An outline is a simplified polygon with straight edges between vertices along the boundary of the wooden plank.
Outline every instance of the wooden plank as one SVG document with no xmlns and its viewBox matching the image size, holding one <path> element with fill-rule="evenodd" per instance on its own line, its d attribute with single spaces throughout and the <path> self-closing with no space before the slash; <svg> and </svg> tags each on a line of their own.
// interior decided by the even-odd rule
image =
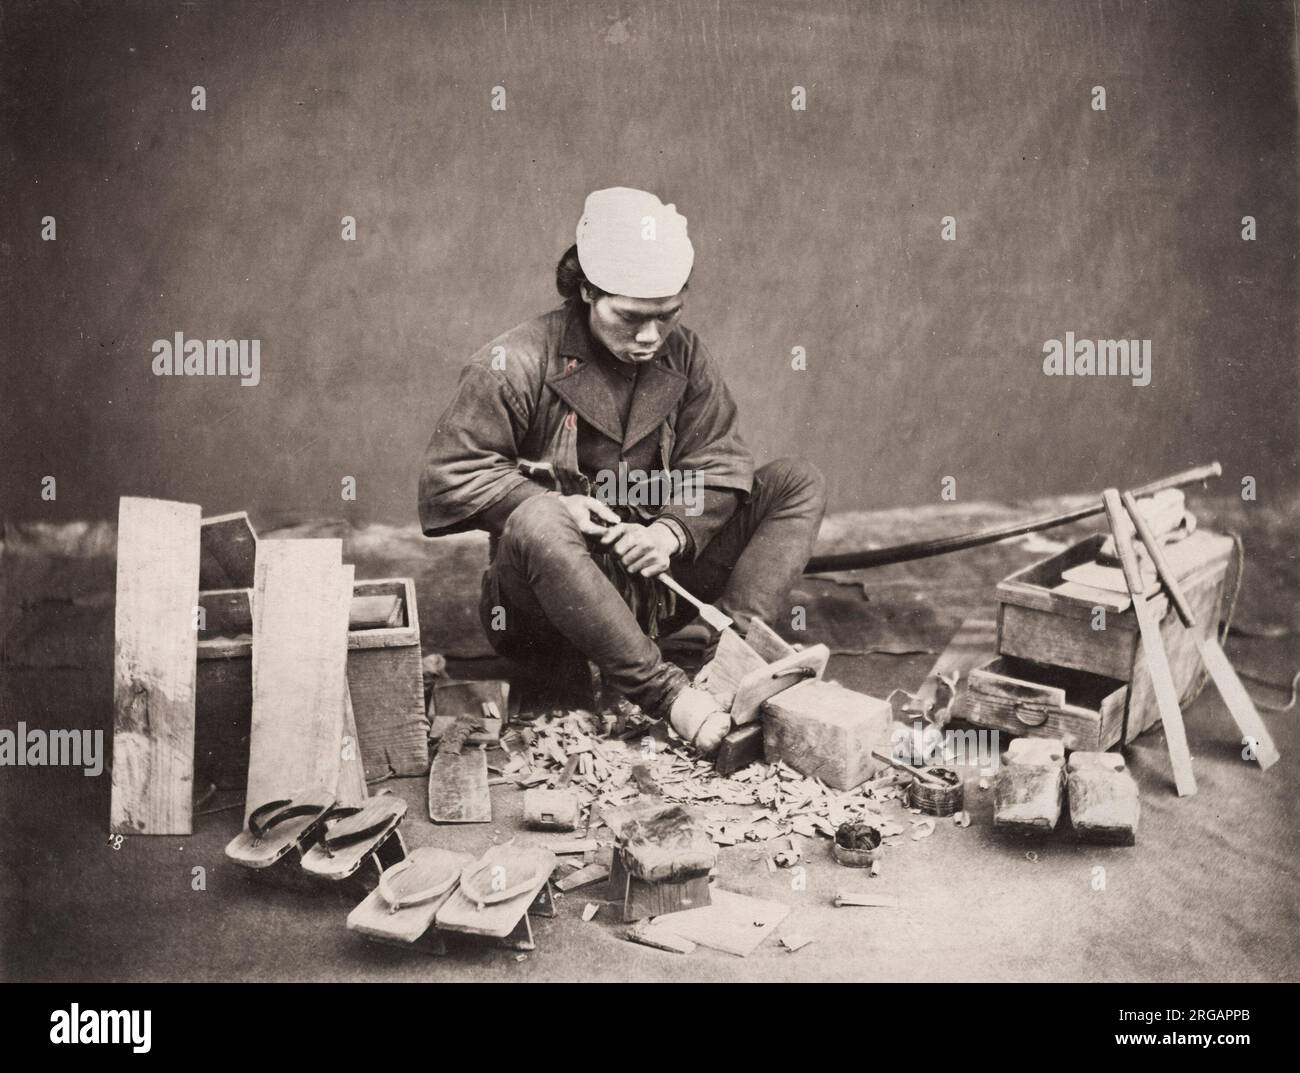
<svg viewBox="0 0 1300 1073">
<path fill-rule="evenodd" d="M 762 900 L 714 888 L 711 905 L 665 915 L 657 919 L 645 931 L 652 935 L 665 932 L 704 946 L 742 957 L 752 953 L 776 928 L 790 912 L 790 907 L 780 903 Z"/>
<path fill-rule="evenodd" d="M 556 865 L 554 854 L 536 847 L 501 844 L 490 847 L 474 867 L 487 866 L 495 883 L 499 883 L 504 891 L 531 877 L 537 878 L 524 892 L 506 901 L 485 905 L 481 909 L 458 887 L 446 904 L 437 913 L 435 919 L 440 929 L 505 939 L 523 918 L 549 878 Z"/>
<path fill-rule="evenodd" d="M 1151 677 L 1179 796 L 1193 796 L 1197 789 L 1176 690 L 1160 630 L 1160 620 L 1147 599 L 1130 532 L 1131 525 L 1116 489 L 1105 489 L 1103 499 L 1139 626 L 1143 644 L 1143 652 Z"/>
<path fill-rule="evenodd" d="M 259 547 L 254 604 L 253 695 L 249 773 L 244 815 L 270 800 L 295 797 L 310 786 L 339 786 L 343 739 L 347 616 L 351 595 L 341 567 L 341 541 L 337 539 L 264 540 Z"/>
<path fill-rule="evenodd" d="M 487 758 L 482 748 L 464 744 L 471 724 L 468 717 L 462 717 L 443 737 L 429 772 L 428 798 L 430 819 L 437 823 L 491 823 L 491 801 L 488 783 Z"/>
<path fill-rule="evenodd" d="M 592 883 L 608 879 L 610 875 L 610 868 L 604 864 L 592 863 L 581 868 L 556 882 L 555 887 L 562 892 L 567 892 Z"/>
<path fill-rule="evenodd" d="M 201 543 L 200 587 L 205 590 L 241 588 L 246 589 L 254 587 L 257 544 L 257 537 L 246 512 L 237 512 L 202 519 Z"/>
<path fill-rule="evenodd" d="M 199 587 L 200 506 L 146 498 L 122 497 L 119 508 L 115 617 L 114 724 L 110 827 L 115 834 L 190 834 L 193 785 L 197 643 L 195 616 Z"/>
</svg>

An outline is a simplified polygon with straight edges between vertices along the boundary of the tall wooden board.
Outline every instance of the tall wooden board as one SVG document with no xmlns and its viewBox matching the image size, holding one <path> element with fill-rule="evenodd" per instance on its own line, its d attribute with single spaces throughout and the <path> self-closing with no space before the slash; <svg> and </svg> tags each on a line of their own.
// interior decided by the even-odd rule
<svg viewBox="0 0 1300 1073">
<path fill-rule="evenodd" d="M 119 511 L 115 622 L 113 757 L 110 824 L 112 832 L 128 834 L 189 834 L 191 830 L 197 637 L 194 612 L 198 602 L 200 506 L 146 498 L 122 497 Z"/>
<path fill-rule="evenodd" d="M 342 544 L 338 538 L 260 541 L 256 569 L 253 634 L 253 703 L 245 816 L 270 800 L 289 798 L 316 786 L 339 787 L 344 733 L 348 609 L 351 601 L 350 567 L 346 572 L 341 565 Z"/>
</svg>

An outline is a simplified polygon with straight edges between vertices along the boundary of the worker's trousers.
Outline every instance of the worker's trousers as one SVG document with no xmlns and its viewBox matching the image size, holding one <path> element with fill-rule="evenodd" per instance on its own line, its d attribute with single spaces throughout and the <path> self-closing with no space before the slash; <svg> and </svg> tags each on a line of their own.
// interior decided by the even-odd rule
<svg viewBox="0 0 1300 1073">
<path fill-rule="evenodd" d="M 562 503 L 552 496 L 534 496 L 515 509 L 504 526 L 494 560 L 484 576 L 480 611 L 487 636 L 500 654 L 558 670 L 577 658 L 590 660 L 599 668 L 606 687 L 620 693 L 652 716 L 662 717 L 688 680 L 685 672 L 665 659 L 593 557 L 587 541 Z M 756 616 L 772 626 L 811 555 L 825 507 L 824 479 L 816 468 L 800 459 L 781 459 L 757 469 L 751 494 L 691 562 L 675 558 L 670 572 L 691 593 L 725 611 L 743 634 Z M 695 618 L 695 609 L 680 599 L 676 610 L 660 628 L 663 637 Z"/>
</svg>

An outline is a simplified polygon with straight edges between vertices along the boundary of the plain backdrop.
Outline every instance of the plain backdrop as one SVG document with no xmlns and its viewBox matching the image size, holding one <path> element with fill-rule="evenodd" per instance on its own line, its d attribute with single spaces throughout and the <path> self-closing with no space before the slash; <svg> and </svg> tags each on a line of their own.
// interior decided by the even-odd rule
<svg viewBox="0 0 1300 1073">
<path fill-rule="evenodd" d="M 1291 0 L 923 3 L 614 2 L 0 3 L 4 191 L 2 204 L 3 516 L 12 520 L 114 517 L 119 494 L 199 501 L 208 514 L 247 508 L 257 523 L 294 514 L 413 523 L 420 453 L 468 355 L 498 333 L 557 304 L 551 277 L 590 189 L 619 184 L 650 188 L 687 215 L 698 255 L 687 318 L 723 365 L 757 457 L 804 454 L 828 474 L 832 510 L 937 502 L 946 475 L 962 499 L 1016 498 L 1132 483 L 1218 457 L 1232 487 L 1248 473 L 1265 499 L 1295 487 L 1298 457 L 1296 24 Z M 179 330 L 192 337 L 261 339 L 261 385 L 153 376 L 151 342 Z M 1151 339 L 1153 383 L 1044 377 L 1042 343 L 1070 331 L 1081 337 Z M 342 216 L 356 217 L 357 241 L 340 239 Z M 57 218 L 57 241 L 40 241 L 45 215 Z M 940 240 L 942 217 L 956 218 L 957 241 Z M 57 477 L 57 500 L 41 500 L 43 476 Z M 357 501 L 340 499 L 343 477 L 356 477 Z M 1257 241 L 1241 240 L 1245 215 L 1257 219 Z M 190 108 L 194 85 L 206 89 L 206 112 Z M 806 90 L 806 111 L 791 109 L 793 86 Z M 505 111 L 490 108 L 494 86 L 505 87 Z M 1106 111 L 1093 110 L 1093 86 L 1105 87 Z M 794 347 L 806 353 L 806 371 L 790 368 Z"/>
</svg>

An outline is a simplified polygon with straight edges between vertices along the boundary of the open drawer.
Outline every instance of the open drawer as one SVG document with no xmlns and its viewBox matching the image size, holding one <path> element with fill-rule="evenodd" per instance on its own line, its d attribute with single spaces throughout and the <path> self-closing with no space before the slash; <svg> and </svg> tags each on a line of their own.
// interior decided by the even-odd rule
<svg viewBox="0 0 1300 1073">
<path fill-rule="evenodd" d="M 1124 728 L 1124 717 L 1128 688 L 1124 682 L 1087 672 L 1043 664 L 1011 656 L 1000 656 L 970 672 L 953 714 L 976 726 L 1005 731 L 1020 736 L 1061 738 L 1069 750 L 1103 751 L 1120 743 Z"/>
</svg>

